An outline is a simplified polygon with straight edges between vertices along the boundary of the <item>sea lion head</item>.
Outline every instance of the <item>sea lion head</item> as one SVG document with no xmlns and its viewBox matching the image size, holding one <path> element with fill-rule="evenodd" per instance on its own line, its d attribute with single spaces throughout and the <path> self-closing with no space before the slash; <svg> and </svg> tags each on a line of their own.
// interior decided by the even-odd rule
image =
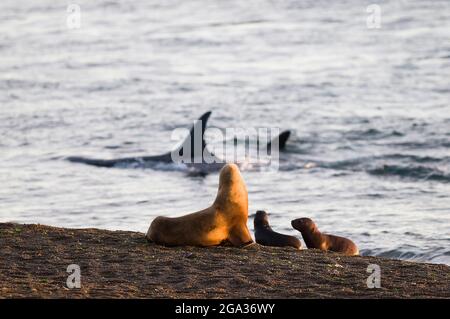
<svg viewBox="0 0 450 319">
<path fill-rule="evenodd" d="M 235 164 L 227 164 L 221 169 L 220 173 L 219 182 L 219 187 L 226 186 L 228 186 L 234 183 L 242 181 L 242 177 L 239 170 L 238 166 Z"/>
<path fill-rule="evenodd" d="M 301 232 L 307 230 L 308 230 L 312 231 L 316 229 L 316 226 L 314 222 L 309 218 L 297 218 L 299 219 L 292 220 L 291 223 L 292 227 L 297 230 Z"/>
<path fill-rule="evenodd" d="M 257 210 L 254 220 L 254 226 L 255 228 L 263 226 L 269 226 L 268 215 L 265 211 L 259 210 L 258 212 Z"/>
<path fill-rule="evenodd" d="M 227 164 L 220 170 L 219 184 L 219 188 L 215 202 L 216 207 L 222 207 L 220 208 L 228 207 L 228 211 L 245 211 L 246 217 L 248 213 L 248 195 L 246 186 L 238 167 L 236 164 Z"/>
</svg>

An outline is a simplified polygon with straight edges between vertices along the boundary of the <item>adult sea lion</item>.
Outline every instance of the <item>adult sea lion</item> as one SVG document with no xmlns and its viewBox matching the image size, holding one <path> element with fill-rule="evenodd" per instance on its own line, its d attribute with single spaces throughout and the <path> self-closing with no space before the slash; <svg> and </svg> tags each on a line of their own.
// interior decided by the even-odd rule
<svg viewBox="0 0 450 319">
<path fill-rule="evenodd" d="M 220 172 L 218 193 L 215 200 L 211 206 L 203 210 L 183 216 L 175 218 L 164 217 L 160 216 L 154 219 L 150 226 L 146 236 L 147 239 L 156 243 L 169 246 L 213 246 L 223 244 L 229 244 L 238 247 L 253 243 L 253 240 L 247 227 L 248 213 L 248 195 L 246 186 L 238 168 L 236 164 L 226 164 Z"/>
<path fill-rule="evenodd" d="M 307 218 L 300 218 L 290 221 L 293 228 L 301 232 L 303 238 L 307 247 L 310 248 L 314 248 L 322 250 L 330 250 L 330 251 L 342 253 L 349 256 L 358 255 L 359 251 L 355 243 L 354 243 L 349 239 L 333 235 L 323 234 L 320 232 L 316 225 L 311 219 Z"/>
<path fill-rule="evenodd" d="M 293 236 L 283 234 L 273 231 L 269 224 L 268 218 L 268 214 L 264 211 L 257 211 L 254 220 L 255 239 L 257 243 L 263 245 L 268 246 L 283 247 L 290 246 L 300 250 L 301 247 L 301 243 L 299 239 Z"/>
</svg>

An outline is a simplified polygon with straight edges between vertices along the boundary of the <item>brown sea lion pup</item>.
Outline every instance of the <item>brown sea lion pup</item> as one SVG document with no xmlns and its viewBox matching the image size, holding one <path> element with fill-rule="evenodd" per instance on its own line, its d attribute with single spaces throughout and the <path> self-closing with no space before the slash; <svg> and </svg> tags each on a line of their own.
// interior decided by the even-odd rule
<svg viewBox="0 0 450 319">
<path fill-rule="evenodd" d="M 307 247 L 310 248 L 314 248 L 322 250 L 329 250 L 335 252 L 342 253 L 349 256 L 358 255 L 359 251 L 356 245 L 349 239 L 337 236 L 325 234 L 321 233 L 314 222 L 308 218 L 300 218 L 291 221 L 293 228 L 301 232 L 303 238 Z"/>
<path fill-rule="evenodd" d="M 254 243 L 247 227 L 248 213 L 248 195 L 246 186 L 238 168 L 235 164 L 227 164 L 222 168 L 220 172 L 218 193 L 215 200 L 211 206 L 203 210 L 183 216 L 174 218 L 164 217 L 160 216 L 154 219 L 150 226 L 146 236 L 147 239 L 161 245 L 172 246 L 213 246 L 223 244 L 230 244 L 237 247 L 243 246 Z"/>
<path fill-rule="evenodd" d="M 299 249 L 301 248 L 301 243 L 299 239 L 293 236 L 281 234 L 273 231 L 269 224 L 268 218 L 268 214 L 264 211 L 257 211 L 254 219 L 254 223 L 255 237 L 257 243 L 266 246 L 284 247 L 289 246 Z"/>
</svg>

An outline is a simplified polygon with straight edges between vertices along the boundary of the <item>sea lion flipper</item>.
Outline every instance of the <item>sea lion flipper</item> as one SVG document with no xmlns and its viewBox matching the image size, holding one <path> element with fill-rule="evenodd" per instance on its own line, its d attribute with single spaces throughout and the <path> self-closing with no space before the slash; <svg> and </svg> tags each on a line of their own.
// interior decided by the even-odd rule
<svg viewBox="0 0 450 319">
<path fill-rule="evenodd" d="M 252 247 L 253 246 L 257 244 L 252 240 L 252 241 L 247 243 L 242 246 L 242 248 Z"/>
<path fill-rule="evenodd" d="M 240 247 L 248 245 L 254 242 L 247 228 L 241 227 L 239 226 L 234 228 L 234 229 L 230 231 L 228 239 L 234 246 Z"/>
</svg>

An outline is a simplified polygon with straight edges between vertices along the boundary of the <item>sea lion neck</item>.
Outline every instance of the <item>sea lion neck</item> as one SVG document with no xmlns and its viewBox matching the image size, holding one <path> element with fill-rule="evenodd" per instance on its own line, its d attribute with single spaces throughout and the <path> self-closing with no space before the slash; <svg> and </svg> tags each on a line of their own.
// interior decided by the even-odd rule
<svg viewBox="0 0 450 319">
<path fill-rule="evenodd" d="M 254 220 L 254 228 L 259 227 L 267 229 L 271 229 L 269 224 L 268 217 L 267 213 L 264 211 L 257 211 Z"/>
<path fill-rule="evenodd" d="M 263 219 L 255 219 L 254 222 L 254 226 L 255 228 L 259 227 L 257 228 L 262 228 L 271 230 L 271 228 L 267 220 Z"/>
<path fill-rule="evenodd" d="M 248 202 L 247 191 L 244 183 L 237 185 L 222 185 L 219 187 L 217 195 L 213 205 L 218 208 L 230 207 L 230 205 L 235 206 L 233 207 L 239 206 L 243 208 L 248 209 Z"/>
<path fill-rule="evenodd" d="M 321 232 L 319 231 L 315 225 L 311 228 L 306 229 L 302 231 L 301 230 L 302 236 L 303 238 L 307 247 L 313 247 L 317 246 L 315 244 L 322 236 Z"/>
</svg>

